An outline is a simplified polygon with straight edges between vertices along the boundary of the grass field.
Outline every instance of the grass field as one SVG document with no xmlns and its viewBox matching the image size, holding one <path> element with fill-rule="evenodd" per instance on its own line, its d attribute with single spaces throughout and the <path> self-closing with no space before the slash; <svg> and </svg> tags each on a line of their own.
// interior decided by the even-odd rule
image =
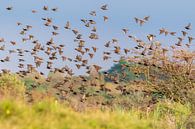
<svg viewBox="0 0 195 129">
<path fill-rule="evenodd" d="M 70 108 L 65 104 L 59 102 L 55 100 L 46 100 L 38 102 L 31 104 L 27 104 L 23 101 L 15 99 L 16 100 L 10 99 L 4 99 L 0 101 L 0 128 L 11 129 L 173 129 L 175 128 L 184 129 L 188 117 L 192 111 L 190 105 L 191 104 L 187 104 L 173 103 L 168 101 L 166 102 L 159 102 L 153 109 L 149 109 L 145 111 L 140 110 L 142 109 L 132 108 L 131 110 L 125 111 L 121 109 L 117 108 L 111 111 L 106 109 L 99 110 L 93 109 L 83 112 L 77 112 Z"/>
</svg>

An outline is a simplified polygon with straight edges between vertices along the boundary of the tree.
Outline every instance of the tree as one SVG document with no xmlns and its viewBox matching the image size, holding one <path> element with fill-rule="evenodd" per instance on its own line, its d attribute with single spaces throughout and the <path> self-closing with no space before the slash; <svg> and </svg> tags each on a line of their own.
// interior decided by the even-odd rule
<svg viewBox="0 0 195 129">
<path fill-rule="evenodd" d="M 137 80 L 144 80 L 146 79 L 144 74 L 142 73 L 139 74 L 139 75 L 135 73 L 130 69 L 134 67 L 139 64 L 137 64 L 129 62 L 128 62 L 124 59 L 122 59 L 118 62 L 120 63 L 114 64 L 115 65 L 108 70 L 109 71 L 105 71 L 103 72 L 108 74 L 109 75 L 105 77 L 106 82 L 107 81 L 111 81 L 113 80 L 109 77 L 114 76 L 116 76 L 114 77 L 118 76 L 118 81 L 123 82 L 125 82 Z"/>
</svg>

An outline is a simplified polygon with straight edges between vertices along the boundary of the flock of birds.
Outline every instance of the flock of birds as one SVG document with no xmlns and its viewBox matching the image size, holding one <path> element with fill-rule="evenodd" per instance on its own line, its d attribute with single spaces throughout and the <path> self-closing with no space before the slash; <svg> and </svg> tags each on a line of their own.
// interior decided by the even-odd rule
<svg viewBox="0 0 195 129">
<path fill-rule="evenodd" d="M 6 57 L 0 60 L 2 64 L 3 63 L 9 62 L 12 54 L 16 53 L 18 57 L 18 65 L 19 71 L 17 72 L 20 76 L 24 76 L 28 73 L 30 73 L 37 68 L 39 68 L 42 64 L 46 64 L 46 69 L 53 72 L 57 71 L 61 73 L 65 73 L 71 76 L 75 75 L 74 74 L 74 70 L 67 65 L 60 67 L 62 68 L 56 67 L 54 61 L 63 62 L 67 62 L 68 65 L 70 61 L 73 62 L 78 70 L 82 68 L 86 69 L 88 75 L 89 74 L 92 66 L 98 73 L 102 68 L 102 66 L 94 64 L 93 65 L 89 63 L 89 60 L 93 59 L 95 55 L 100 55 L 99 51 L 98 53 L 99 48 L 95 46 L 89 47 L 86 45 L 86 41 L 83 37 L 83 34 L 80 33 L 78 29 L 73 29 L 71 26 L 71 22 L 67 21 L 63 27 L 66 31 L 71 31 L 75 37 L 74 41 L 78 46 L 74 48 L 74 52 L 77 53 L 75 57 L 68 57 L 65 51 L 66 44 L 59 44 L 55 42 L 53 38 L 59 34 L 58 30 L 62 28 L 62 27 L 58 26 L 53 23 L 53 18 L 46 17 L 42 17 L 43 25 L 49 29 L 53 28 L 52 29 L 52 35 L 50 38 L 50 40 L 45 43 L 40 42 L 34 35 L 27 33 L 34 27 L 30 25 L 25 25 L 21 22 L 17 22 L 16 25 L 21 28 L 19 33 L 22 37 L 21 42 L 30 42 L 33 47 L 32 49 L 27 49 L 24 47 L 17 49 L 7 49 L 5 44 L 9 44 L 15 46 L 21 44 L 16 41 L 9 41 L 3 37 L 0 37 L 0 51 L 8 51 L 9 53 Z M 121 31 L 131 40 L 136 43 L 134 48 L 122 48 L 119 44 L 119 40 L 116 38 L 112 38 L 111 40 L 104 43 L 103 46 L 106 49 L 103 53 L 102 60 L 106 62 L 108 60 L 112 60 L 113 57 L 117 55 L 119 56 L 126 55 L 126 57 L 134 56 L 132 57 L 136 60 L 138 54 L 141 56 L 146 56 L 150 55 L 157 49 L 163 49 L 163 51 L 168 51 L 168 49 L 161 47 L 161 43 L 156 40 L 157 35 L 153 34 L 149 34 L 146 36 L 147 42 L 130 34 L 128 28 L 122 28 Z M 176 36 L 178 40 L 175 44 L 171 46 L 173 50 L 177 47 L 180 47 L 184 45 L 189 48 L 195 38 L 188 34 L 192 27 L 191 23 L 187 24 L 181 32 L 182 36 L 178 37 L 176 32 L 163 28 L 159 29 L 159 35 L 165 34 L 164 35 Z M 97 17 L 97 10 L 89 11 L 90 19 L 80 19 L 84 27 L 90 30 L 89 40 L 98 40 L 99 37 L 94 17 Z M 142 18 L 134 18 L 136 24 L 142 26 L 150 21 L 150 16 L 146 16 Z M 34 63 L 31 64 L 25 63 L 26 59 L 24 57 L 28 52 L 34 60 Z M 51 11 L 56 12 L 60 9 L 56 8 L 50 8 L 46 5 L 42 7 L 42 11 Z M 102 12 L 109 10 L 108 5 L 106 4 L 99 8 Z M 109 16 L 103 16 L 103 22 L 109 22 Z M 14 11 L 14 7 L 10 6 L 5 9 L 10 12 Z M 3 73 L 8 73 L 11 71 L 8 69 L 1 69 Z M 32 10 L 32 14 L 39 13 L 37 10 Z M 188 41 L 185 45 L 183 42 L 187 37 Z M 45 74 L 44 71 L 40 71 L 41 76 Z M 113 60 L 114 63 L 117 63 L 120 59 L 118 60 Z M 106 51 L 107 47 L 110 50 Z M 41 55 L 38 53 L 44 53 Z"/>
</svg>

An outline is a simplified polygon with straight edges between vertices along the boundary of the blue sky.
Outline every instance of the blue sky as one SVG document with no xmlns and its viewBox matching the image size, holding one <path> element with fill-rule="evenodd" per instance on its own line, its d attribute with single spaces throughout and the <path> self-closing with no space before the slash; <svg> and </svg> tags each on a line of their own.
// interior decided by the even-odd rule
<svg viewBox="0 0 195 129">
<path fill-rule="evenodd" d="M 18 48 L 22 48 L 26 49 L 30 47 L 28 43 L 21 43 L 21 36 L 18 34 L 21 29 L 15 25 L 18 21 L 26 25 L 28 24 L 33 26 L 33 28 L 29 33 L 34 35 L 40 42 L 44 42 L 48 41 L 51 36 L 50 30 L 43 26 L 43 21 L 40 19 L 43 17 L 52 17 L 55 24 L 61 27 L 59 31 L 60 35 L 54 38 L 56 42 L 65 44 L 66 46 L 65 54 L 69 56 L 73 56 L 76 54 L 73 50 L 75 44 L 73 41 L 74 38 L 72 32 L 67 31 L 63 29 L 63 27 L 67 21 L 71 21 L 71 27 L 76 28 L 81 31 L 85 35 L 89 33 L 89 32 L 83 25 L 80 21 L 81 18 L 90 18 L 94 19 L 97 23 L 98 33 L 101 38 L 97 41 L 86 40 L 88 46 L 98 46 L 99 50 L 94 59 L 89 62 L 96 64 L 103 65 L 105 70 L 112 66 L 112 61 L 104 62 L 99 58 L 102 56 L 103 46 L 105 43 L 113 38 L 117 38 L 119 40 L 119 44 L 124 47 L 131 47 L 135 45 L 131 41 L 126 37 L 125 37 L 121 30 L 123 28 L 127 28 L 131 31 L 129 33 L 138 37 L 146 40 L 146 34 L 152 33 L 157 35 L 159 32 L 158 30 L 163 27 L 169 30 L 178 32 L 183 30 L 184 26 L 190 23 L 195 26 L 195 0 L 111 0 L 43 0 L 0 0 L 0 38 L 3 37 L 7 41 L 15 41 L 19 42 Z M 139 25 L 135 24 L 134 17 L 142 18 L 149 15 L 151 17 L 149 22 L 141 27 Z M 15 57 L 13 56 L 10 63 L 5 63 L 7 64 L 0 63 L 0 67 L 15 70 L 17 61 Z M 158 36 L 158 40 L 162 42 L 166 46 L 168 46 L 176 41 L 170 37 Z M 56 12 L 46 12 L 41 9 L 46 5 L 50 8 L 58 7 L 60 9 Z M 109 11 L 101 11 L 100 6 L 104 4 L 108 4 Z M 89 15 L 89 12 L 93 10 L 97 11 L 97 17 L 93 17 Z M 109 16 L 109 21 L 106 23 L 102 21 L 104 15 Z M 13 11 L 6 11 L 6 6 L 13 6 Z M 26 54 L 27 62 L 31 63 L 32 59 Z M 3 58 L 8 53 L 4 52 L 1 52 L 0 57 Z M 32 14 L 31 11 L 33 8 L 39 12 L 36 14 Z M 56 66 L 61 66 L 63 63 L 56 61 Z M 195 36 L 195 31 L 192 30 L 190 35 Z M 6 47 L 9 49 L 15 48 L 7 45 Z M 76 69 L 72 64 L 66 63 L 69 65 Z M 195 49 L 195 45 L 191 49 Z M 78 73 L 82 73 L 81 69 Z M 179 32 L 178 36 L 182 35 Z M 112 57 L 117 59 L 119 57 Z"/>
</svg>

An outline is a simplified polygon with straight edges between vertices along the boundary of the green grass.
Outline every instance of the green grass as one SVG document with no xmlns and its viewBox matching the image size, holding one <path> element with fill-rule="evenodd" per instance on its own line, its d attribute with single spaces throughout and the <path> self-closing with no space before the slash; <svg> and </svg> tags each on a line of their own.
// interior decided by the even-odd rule
<svg viewBox="0 0 195 129">
<path fill-rule="evenodd" d="M 108 110 L 104 110 L 90 109 L 89 111 L 81 112 L 77 112 L 70 108 L 64 103 L 60 103 L 55 100 L 44 100 L 32 104 L 28 104 L 21 100 L 2 99 L 0 102 L 0 128 L 11 129 L 158 129 L 172 129 L 177 128 L 181 129 L 185 127 L 185 122 L 188 116 L 191 112 L 190 104 L 185 104 L 185 105 L 178 103 L 164 102 L 160 102 L 151 110 L 145 111 L 141 111 L 143 110 L 137 108 L 133 108 L 129 111 L 125 111 L 119 108 L 112 111 Z"/>
</svg>

